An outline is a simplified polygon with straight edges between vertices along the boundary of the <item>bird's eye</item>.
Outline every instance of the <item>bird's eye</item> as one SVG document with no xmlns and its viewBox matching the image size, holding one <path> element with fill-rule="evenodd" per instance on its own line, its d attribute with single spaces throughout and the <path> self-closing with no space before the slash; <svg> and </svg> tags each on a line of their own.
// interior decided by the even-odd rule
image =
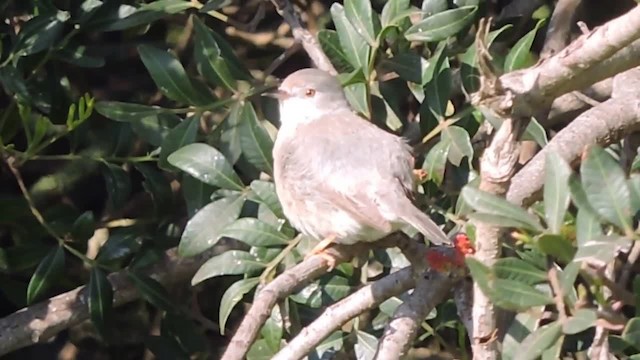
<svg viewBox="0 0 640 360">
<path fill-rule="evenodd" d="M 307 90 L 306 88 L 305 95 L 308 97 L 313 97 L 315 95 L 316 91 L 314 89 L 310 88 L 308 88 Z"/>
</svg>

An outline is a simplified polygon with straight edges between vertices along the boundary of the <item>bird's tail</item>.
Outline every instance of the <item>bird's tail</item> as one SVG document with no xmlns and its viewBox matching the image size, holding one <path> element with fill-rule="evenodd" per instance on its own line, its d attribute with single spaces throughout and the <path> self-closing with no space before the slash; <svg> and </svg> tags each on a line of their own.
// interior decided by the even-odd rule
<svg viewBox="0 0 640 360">
<path fill-rule="evenodd" d="M 430 219 L 430 217 L 414 206 L 412 205 L 409 207 L 405 208 L 405 214 L 401 216 L 402 219 L 422 233 L 426 238 L 426 239 L 435 244 L 451 244 L 451 240 L 447 236 L 439 227 L 439 226 Z"/>
</svg>

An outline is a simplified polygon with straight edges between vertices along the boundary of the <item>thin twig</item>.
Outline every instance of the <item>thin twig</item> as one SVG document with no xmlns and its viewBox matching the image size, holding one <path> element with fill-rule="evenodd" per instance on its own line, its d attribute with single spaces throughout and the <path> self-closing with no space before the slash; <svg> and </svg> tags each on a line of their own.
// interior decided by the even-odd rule
<svg viewBox="0 0 640 360">
<path fill-rule="evenodd" d="M 564 296 L 561 285 L 559 279 L 557 267 L 551 259 L 547 259 L 547 274 L 554 296 L 553 298 L 559 315 L 559 319 L 563 324 L 567 319 L 567 314 L 563 296 Z"/>
</svg>

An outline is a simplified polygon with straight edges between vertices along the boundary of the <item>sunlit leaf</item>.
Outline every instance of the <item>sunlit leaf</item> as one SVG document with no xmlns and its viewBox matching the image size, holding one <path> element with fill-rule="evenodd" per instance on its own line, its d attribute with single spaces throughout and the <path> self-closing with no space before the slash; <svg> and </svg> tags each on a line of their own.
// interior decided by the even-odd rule
<svg viewBox="0 0 640 360">
<path fill-rule="evenodd" d="M 204 143 L 193 143 L 180 148 L 168 157 L 168 162 L 172 165 L 176 167 L 201 181 L 208 184 L 231 190 L 243 190 L 244 188 L 242 181 L 222 154 L 216 149 Z"/>
<path fill-rule="evenodd" d="M 31 277 L 27 290 L 27 303 L 32 304 L 42 296 L 58 279 L 64 271 L 65 259 L 65 252 L 63 247 L 59 246 L 51 250 L 42 260 Z"/>
<path fill-rule="evenodd" d="M 434 42 L 442 40 L 455 35 L 461 31 L 473 21 L 477 8 L 476 6 L 466 6 L 437 13 L 424 19 L 410 27 L 405 33 L 405 37 L 410 41 L 417 41 Z"/>
<path fill-rule="evenodd" d="M 90 278 L 88 286 L 89 291 L 88 296 L 88 305 L 90 316 L 92 321 L 103 337 L 109 338 L 109 327 L 112 323 L 113 292 L 111 284 L 103 270 L 97 267 L 93 267 L 90 274 Z"/>
<path fill-rule="evenodd" d="M 243 296 L 254 288 L 259 282 L 259 278 L 249 278 L 247 279 L 239 280 L 228 288 L 223 295 L 221 300 L 219 313 L 220 329 L 221 336 L 225 334 L 226 323 L 233 308 L 236 304 L 242 300 Z"/>
<path fill-rule="evenodd" d="M 547 152 L 546 156 L 545 169 L 544 201 L 545 215 L 549 229 L 554 233 L 559 233 L 563 223 L 566 210 L 569 204 L 570 191 L 568 181 L 571 174 L 571 169 L 562 157 L 555 152 Z"/>
</svg>

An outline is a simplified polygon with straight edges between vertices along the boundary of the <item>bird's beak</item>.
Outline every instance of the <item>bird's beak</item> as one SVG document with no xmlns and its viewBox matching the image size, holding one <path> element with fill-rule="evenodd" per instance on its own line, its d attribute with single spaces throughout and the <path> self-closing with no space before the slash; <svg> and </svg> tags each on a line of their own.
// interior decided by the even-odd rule
<svg viewBox="0 0 640 360">
<path fill-rule="evenodd" d="M 276 89 L 275 91 L 267 92 L 262 95 L 274 98 L 275 98 L 281 101 L 284 100 L 288 99 L 291 95 L 287 92 L 280 89 Z"/>
</svg>

